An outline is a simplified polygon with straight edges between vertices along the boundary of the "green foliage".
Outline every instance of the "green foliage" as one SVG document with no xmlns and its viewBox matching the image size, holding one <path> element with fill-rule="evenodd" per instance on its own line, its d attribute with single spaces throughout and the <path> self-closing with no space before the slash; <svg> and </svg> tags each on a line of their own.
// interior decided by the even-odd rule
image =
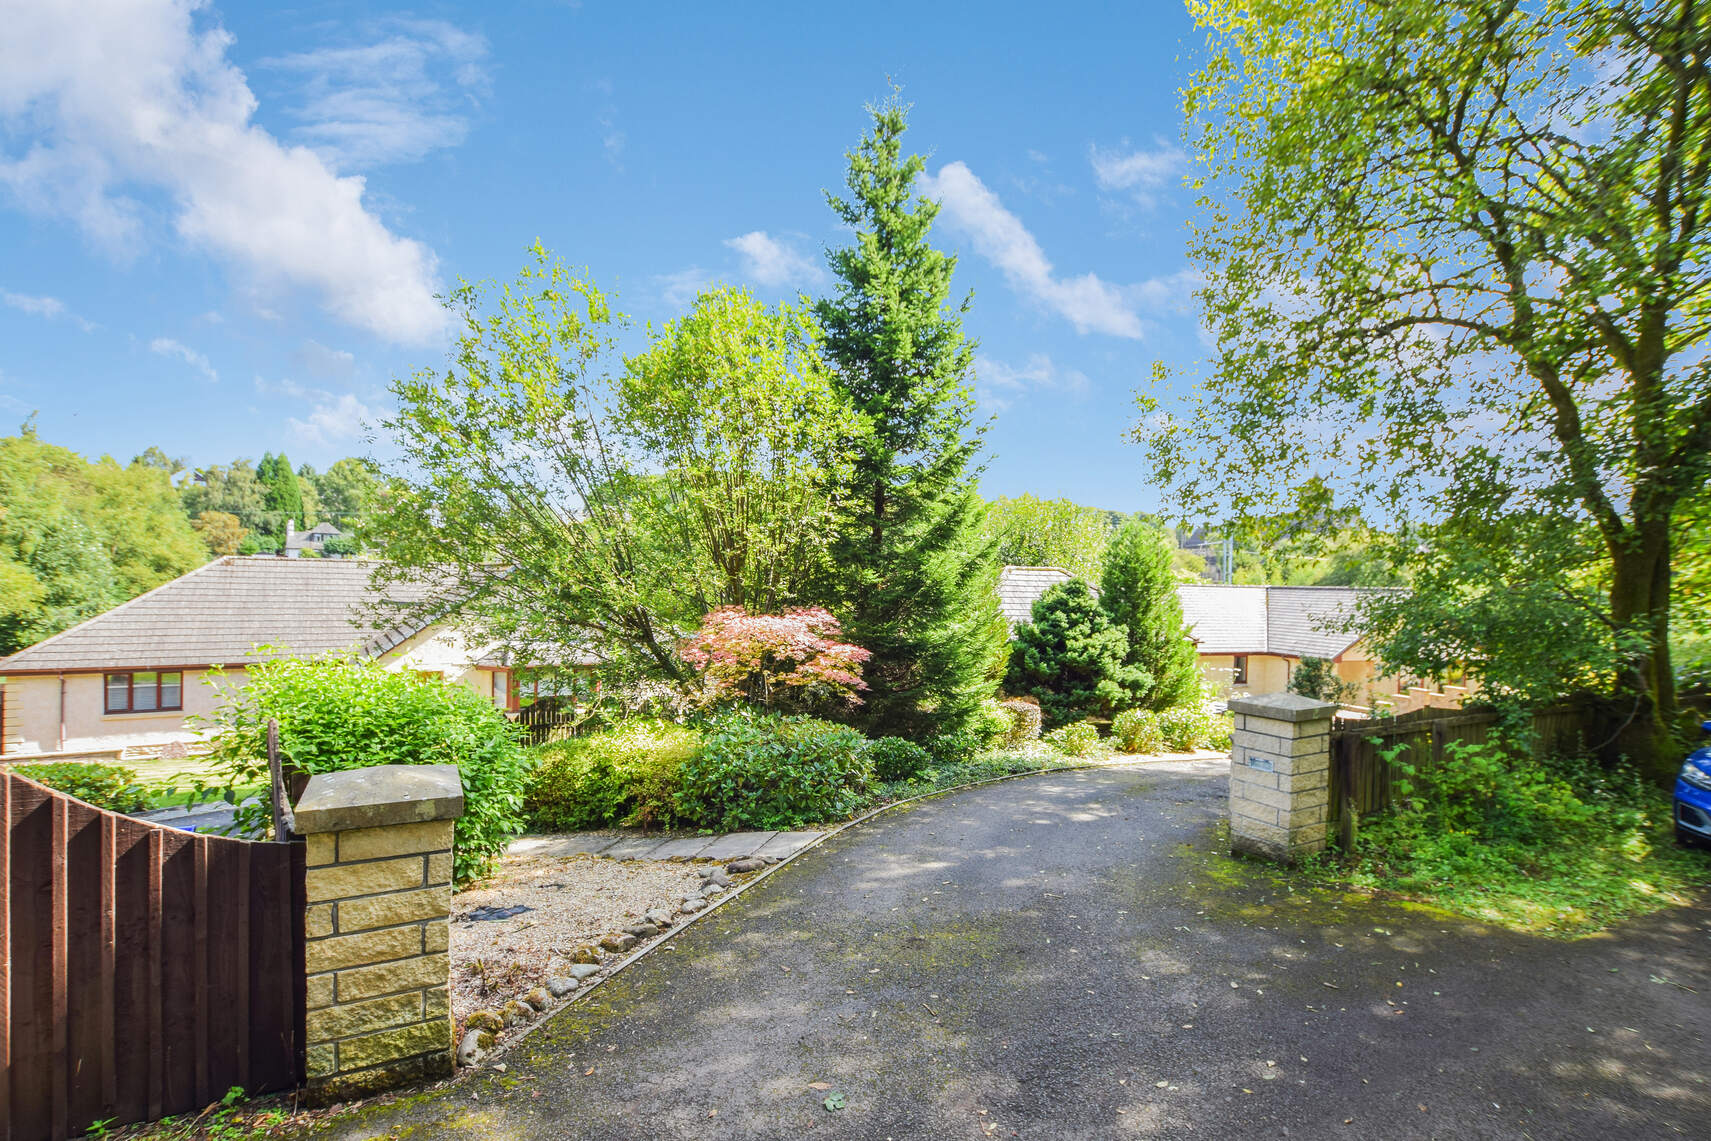
<svg viewBox="0 0 1711 1141">
<path fill-rule="evenodd" d="M 922 745 L 936 766 L 947 766 L 963 764 L 977 756 L 988 747 L 989 742 L 983 734 L 973 730 L 955 730 L 936 734 L 923 740 Z"/>
<path fill-rule="evenodd" d="M 1188 408 L 1165 415 L 1150 394 L 1137 432 L 1183 513 L 1231 518 L 1263 514 L 1295 490 L 1278 472 L 1331 476 L 1362 505 L 1403 516 L 1430 487 L 1431 541 L 1398 547 L 1427 625 L 1451 626 L 1456 595 L 1491 596 L 1541 613 L 1507 624 L 1488 608 L 1486 622 L 1457 635 L 1545 638 L 1472 655 L 1482 684 L 1507 685 L 1501 663 L 1521 660 L 1531 683 L 1552 659 L 1571 675 L 1590 660 L 1600 689 L 1636 699 L 1642 718 L 1634 749 L 1654 776 L 1668 776 L 1676 700 L 1668 648 L 1677 519 L 1711 480 L 1711 369 L 1706 369 L 1705 266 L 1711 259 L 1711 164 L 1704 160 L 1711 109 L 1703 9 L 1641 0 L 1541 5 L 1482 0 L 1254 5 L 1242 0 L 1193 0 L 1191 11 L 1208 34 L 1204 67 L 1184 97 L 1205 182 L 1193 246 L 1215 366 Z M 1430 653 L 1430 631 L 1407 632 L 1412 612 L 1400 609 L 1386 639 Z"/>
<path fill-rule="evenodd" d="M 836 392 L 822 356 L 818 329 L 808 310 L 786 304 L 770 309 L 744 290 L 719 289 L 701 293 L 691 311 L 654 334 L 649 350 L 627 359 L 618 385 L 616 430 L 634 442 L 661 476 L 639 484 L 647 529 L 700 614 L 730 605 L 769 615 L 800 603 L 822 573 L 834 522 L 828 492 L 847 474 L 849 455 L 861 424 Z"/>
<path fill-rule="evenodd" d="M 1166 746 L 1172 752 L 1187 752 L 1206 745 L 1214 738 L 1214 719 L 1204 704 L 1198 700 L 1162 711 L 1158 716 L 1159 729 Z"/>
<path fill-rule="evenodd" d="M 868 747 L 868 757 L 877 780 L 884 782 L 904 781 L 915 778 L 933 762 L 933 758 L 925 748 L 913 742 L 901 738 L 887 737 L 872 741 Z"/>
<path fill-rule="evenodd" d="M 804 717 L 779 717 L 726 714 L 708 723 L 700 751 L 682 764 L 678 803 L 681 816 L 701 827 L 723 831 L 746 829 L 791 829 L 842 818 L 854 809 L 871 776 L 865 739 L 851 728 Z"/>
<path fill-rule="evenodd" d="M 1160 711 L 1198 698 L 1200 685 L 1196 651 L 1186 629 L 1173 568 L 1171 539 L 1162 531 L 1140 518 L 1129 518 L 1117 532 L 1108 547 L 1098 601 L 1113 623 L 1125 631 L 1127 642 L 1120 682 L 1127 700 L 1143 708 Z"/>
<path fill-rule="evenodd" d="M 1227 754 L 1233 748 L 1233 718 L 1227 714 L 1210 716 L 1208 728 L 1202 747 Z"/>
<path fill-rule="evenodd" d="M 1055 566 L 1088 581 L 1098 580 L 1112 530 L 1109 513 L 1064 499 L 1044 500 L 1027 493 L 1017 497 L 999 497 L 987 505 L 985 533 L 997 541 L 997 560 L 1004 565 Z"/>
<path fill-rule="evenodd" d="M 264 454 L 256 469 L 256 477 L 263 491 L 263 502 L 265 509 L 284 520 L 294 521 L 299 527 L 304 524 L 304 503 L 298 476 L 285 455 Z"/>
<path fill-rule="evenodd" d="M 1670 799 L 1631 771 L 1611 771 L 1574 759 L 1535 760 L 1530 754 L 1497 745 L 1454 744 L 1439 767 L 1415 768 L 1393 755 L 1399 778 L 1394 808 L 1362 820 L 1355 854 L 1329 854 L 1307 869 L 1315 876 L 1420 898 L 1478 919 L 1559 936 L 1580 936 L 1626 916 L 1691 903 L 1711 880 L 1711 854 L 1681 850 L 1673 843 Z"/>
<path fill-rule="evenodd" d="M 1051 586 L 1032 606 L 1032 622 L 1017 629 L 1005 686 L 1011 691 L 1038 699 L 1045 726 L 1054 728 L 1079 717 L 1112 712 L 1139 683 L 1138 673 L 1123 666 L 1128 644 L 1126 630 L 1113 624 L 1082 580 L 1071 580 Z"/>
<path fill-rule="evenodd" d="M 11 766 L 8 771 L 72 796 L 98 808 L 121 813 L 133 812 L 143 807 L 147 799 L 147 790 L 139 784 L 134 771 L 122 766 L 91 762 L 52 762 L 37 764 L 22 764 Z"/>
<path fill-rule="evenodd" d="M 327 557 L 351 557 L 360 553 L 360 545 L 354 538 L 337 537 L 328 539 L 323 543 L 322 550 L 323 555 Z"/>
<path fill-rule="evenodd" d="M 1102 744 L 1097 727 L 1089 721 L 1081 721 L 1057 727 L 1043 737 L 1046 743 L 1065 756 L 1080 758 L 1092 756 L 1099 752 Z"/>
<path fill-rule="evenodd" d="M 1118 714 L 1113 721 L 1112 734 L 1122 752 L 1130 754 L 1152 754 L 1162 752 L 1164 743 L 1163 732 L 1157 715 L 1150 710 L 1127 710 Z"/>
<path fill-rule="evenodd" d="M 343 531 L 355 531 L 359 533 L 369 520 L 371 510 L 383 492 L 383 479 L 379 468 L 370 460 L 359 458 L 344 458 L 335 462 L 323 473 L 313 478 L 316 496 L 319 502 L 318 519 L 326 519 Z"/>
<path fill-rule="evenodd" d="M 532 829 L 544 831 L 578 830 L 621 824 L 648 826 L 671 822 L 676 816 L 676 802 L 682 766 L 697 750 L 701 741 L 698 732 L 670 722 L 637 721 L 578 738 L 533 749 L 536 765 L 528 780 L 523 806 Z"/>
<path fill-rule="evenodd" d="M 1291 672 L 1287 688 L 1289 692 L 1323 701 L 1341 703 L 1351 699 L 1356 690 L 1355 684 L 1343 682 L 1337 674 L 1335 663 L 1327 659 L 1311 656 L 1303 656 Z"/>
<path fill-rule="evenodd" d="M 521 810 L 528 765 L 514 728 L 491 702 L 466 687 L 401 671 L 389 671 L 370 661 L 340 658 L 297 659 L 279 658 L 248 667 L 242 688 L 222 690 L 223 704 L 202 723 L 214 732 L 212 761 L 228 788 L 266 782 L 266 721 L 277 720 L 282 761 L 291 771 L 309 775 L 389 764 L 456 764 L 462 777 L 465 811 L 456 823 L 455 873 L 460 883 L 476 879 L 488 870 L 523 823 Z"/>
<path fill-rule="evenodd" d="M 1005 746 L 1012 747 L 1037 739 L 1041 736 L 1043 725 L 1043 716 L 1041 708 L 1037 701 L 1009 698 L 1000 703 L 1009 720 L 1002 741 Z"/>
<path fill-rule="evenodd" d="M 0 654 L 10 653 L 66 629 L 204 563 L 208 550 L 181 510 L 166 468 L 143 457 L 124 467 L 108 457 L 92 463 L 66 449 L 43 443 L 29 427 L 21 435 L 0 438 Z"/>
<path fill-rule="evenodd" d="M 206 511 L 217 511 L 234 516 L 252 536 L 268 535 L 277 536 L 283 533 L 283 517 L 267 507 L 267 489 L 260 481 L 252 464 L 241 458 L 229 467 L 215 465 L 196 471 L 194 479 L 186 483 L 179 494 L 187 517 L 196 518 Z"/>
<path fill-rule="evenodd" d="M 191 520 L 191 524 L 206 545 L 210 554 L 217 557 L 238 554 L 243 547 L 247 532 L 237 517 L 228 513 L 210 510 L 204 510 Z"/>
<path fill-rule="evenodd" d="M 980 434 L 973 426 L 972 349 L 962 330 L 963 307 L 948 302 L 955 259 L 934 248 L 927 239 L 939 207 L 915 193 L 923 162 L 918 156 L 902 157 L 907 110 L 895 101 L 872 109 L 873 128 L 848 155 L 848 199 L 830 197 L 832 209 L 853 234 L 852 244 L 829 254 L 837 292 L 815 306 L 837 391 L 869 427 L 856 443 L 851 467 L 833 495 L 836 514 L 826 594 L 850 641 L 873 651 L 865 675 L 870 688 L 861 720 L 875 734 L 917 736 L 964 726 L 998 682 L 1008 632 L 997 607 L 995 544 L 979 537 L 984 508 L 972 485 Z"/>
</svg>

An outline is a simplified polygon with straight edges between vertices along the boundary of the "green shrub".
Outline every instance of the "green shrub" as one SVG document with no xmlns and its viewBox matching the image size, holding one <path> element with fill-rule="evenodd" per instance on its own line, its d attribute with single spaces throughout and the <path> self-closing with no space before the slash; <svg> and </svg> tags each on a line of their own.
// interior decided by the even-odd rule
<svg viewBox="0 0 1711 1141">
<path fill-rule="evenodd" d="M 537 761 L 525 791 L 524 809 L 533 828 L 546 831 L 576 830 L 618 824 L 651 825 L 670 822 L 675 816 L 681 766 L 699 748 L 699 733 L 671 722 L 637 721 L 578 738 L 543 746 L 533 751 Z"/>
<path fill-rule="evenodd" d="M 1162 751 L 1164 739 L 1157 715 L 1150 710 L 1126 710 L 1116 716 L 1113 723 L 1113 736 L 1122 752 L 1132 754 L 1154 754 Z"/>
<path fill-rule="evenodd" d="M 1195 703 L 1176 706 L 1159 714 L 1159 726 L 1165 744 L 1172 752 L 1186 752 L 1196 749 L 1212 737 L 1211 715 L 1204 705 Z"/>
<path fill-rule="evenodd" d="M 1084 581 L 1073 579 L 1050 586 L 1033 605 L 1030 623 L 1018 626 L 1004 684 L 1009 690 L 1038 699 L 1047 725 L 1056 727 L 1086 716 L 1107 713 L 1118 706 L 1140 680 L 1140 671 L 1123 664 L 1130 640 L 1126 628 L 1112 624 Z"/>
<path fill-rule="evenodd" d="M 1044 737 L 1046 742 L 1065 755 L 1073 757 L 1087 757 L 1099 751 L 1101 742 L 1097 728 L 1091 721 L 1080 721 L 1054 729 Z"/>
<path fill-rule="evenodd" d="M 886 782 L 909 780 L 915 778 L 932 763 L 933 758 L 924 747 L 903 738 L 887 737 L 872 741 L 868 747 L 868 758 L 872 766 L 876 779 Z"/>
<path fill-rule="evenodd" d="M 10 772 L 72 796 L 95 807 L 125 814 L 139 810 L 146 803 L 147 791 L 138 784 L 135 772 L 127 767 L 93 762 L 53 762 L 11 766 Z"/>
<path fill-rule="evenodd" d="M 844 817 L 854 809 L 871 776 L 866 740 L 853 729 L 806 717 L 779 717 L 731 713 L 709 722 L 699 751 L 682 765 L 678 809 L 681 816 L 701 827 L 720 830 L 794 828 Z"/>
<path fill-rule="evenodd" d="M 928 738 L 922 744 L 936 766 L 945 766 L 963 764 L 985 751 L 986 741 L 976 732 L 962 730 L 938 734 Z"/>
<path fill-rule="evenodd" d="M 998 698 L 987 698 L 981 702 L 967 731 L 974 734 L 980 741 L 982 750 L 995 748 L 1005 743 L 1012 726 L 1012 714 Z"/>
<path fill-rule="evenodd" d="M 1204 741 L 1204 747 L 1220 752 L 1230 752 L 1233 744 L 1233 719 L 1228 713 L 1220 715 L 1209 715 L 1207 736 Z"/>
<path fill-rule="evenodd" d="M 1037 702 L 1020 698 L 1010 698 L 999 703 L 1010 720 L 1002 744 L 1011 747 L 1040 738 L 1042 730 L 1042 712 Z"/>
<path fill-rule="evenodd" d="M 455 826 L 455 877 L 463 883 L 485 874 L 523 824 L 521 808 L 530 763 L 519 743 L 517 730 L 490 700 L 461 685 L 384 668 L 371 661 L 341 657 L 307 659 L 281 658 L 249 666 L 243 687 L 222 692 L 226 702 L 209 717 L 192 722 L 213 729 L 213 760 L 228 790 L 268 783 L 265 741 L 267 720 L 278 720 L 281 757 L 289 772 L 308 775 L 390 764 L 456 764 L 461 774 L 465 807 Z M 239 810 L 238 829 L 263 828 L 268 810 L 265 804 Z"/>
</svg>

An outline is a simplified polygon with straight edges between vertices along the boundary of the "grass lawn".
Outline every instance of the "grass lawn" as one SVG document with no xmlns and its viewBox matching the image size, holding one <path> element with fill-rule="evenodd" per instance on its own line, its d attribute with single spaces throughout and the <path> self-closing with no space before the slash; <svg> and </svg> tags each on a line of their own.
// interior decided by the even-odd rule
<svg viewBox="0 0 1711 1141">
<path fill-rule="evenodd" d="M 1669 795 L 1649 788 L 1616 805 L 1592 825 L 1545 842 L 1521 843 L 1489 839 L 1468 833 L 1424 834 L 1393 814 L 1364 823 L 1352 858 L 1333 851 L 1303 864 L 1298 873 L 1316 882 L 1405 897 L 1479 920 L 1531 933 L 1570 939 L 1597 932 L 1623 920 L 1693 903 L 1711 888 L 1711 853 L 1679 847 L 1674 840 Z"/>
</svg>

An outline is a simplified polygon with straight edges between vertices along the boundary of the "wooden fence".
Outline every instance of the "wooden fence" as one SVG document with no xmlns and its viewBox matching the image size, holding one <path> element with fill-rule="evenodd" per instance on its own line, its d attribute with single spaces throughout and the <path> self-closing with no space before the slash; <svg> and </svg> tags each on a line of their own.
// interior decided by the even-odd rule
<svg viewBox="0 0 1711 1141">
<path fill-rule="evenodd" d="M 251 1093 L 293 1088 L 303 1076 L 303 845 L 259 843 L 186 833 L 96 809 L 18 776 L 0 770 L 0 1054 L 6 1065 L 0 1090 L 0 1141 L 55 1141 L 80 1135 L 94 1122 L 127 1123 L 200 1109 L 238 1085 Z"/>
<path fill-rule="evenodd" d="M 1472 712 L 1427 708 L 1392 718 L 1374 719 L 1337 719 L 1331 735 L 1330 814 L 1333 827 L 1342 820 L 1347 807 L 1362 815 L 1389 807 L 1393 800 L 1394 768 L 1382 755 L 1400 746 L 1403 752 L 1396 758 L 1424 771 L 1442 763 L 1450 745 L 1457 743 L 1475 745 L 1489 742 L 1501 718 L 1494 711 Z M 1593 712 L 1565 705 L 1541 710 L 1533 715 L 1533 749 L 1540 756 L 1576 754 L 1588 749 Z"/>
</svg>

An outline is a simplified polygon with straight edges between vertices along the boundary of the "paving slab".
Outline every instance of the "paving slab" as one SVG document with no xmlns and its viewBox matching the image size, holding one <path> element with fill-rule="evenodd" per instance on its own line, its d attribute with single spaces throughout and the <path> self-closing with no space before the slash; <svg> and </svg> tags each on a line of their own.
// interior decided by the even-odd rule
<svg viewBox="0 0 1711 1141">
<path fill-rule="evenodd" d="M 603 850 L 600 854 L 614 859 L 623 860 L 655 858 L 651 853 L 674 841 L 667 841 L 657 836 L 625 838 Z"/>
<path fill-rule="evenodd" d="M 662 860 L 685 860 L 695 858 L 714 842 L 714 838 L 707 836 L 691 836 L 678 838 L 666 841 L 657 847 L 647 858 Z"/>
<path fill-rule="evenodd" d="M 525 835 L 511 842 L 507 849 L 509 854 L 560 857 L 581 854 L 600 854 L 620 842 L 620 837 L 591 833 L 571 833 L 550 835 Z"/>
<path fill-rule="evenodd" d="M 775 833 L 752 854 L 765 856 L 788 857 L 821 837 L 824 833 L 817 831 L 783 831 Z"/>
<path fill-rule="evenodd" d="M 763 845 L 778 833 L 774 831 L 732 833 L 717 837 L 704 849 L 700 852 L 700 857 L 721 860 L 737 859 L 757 853 Z"/>
</svg>

